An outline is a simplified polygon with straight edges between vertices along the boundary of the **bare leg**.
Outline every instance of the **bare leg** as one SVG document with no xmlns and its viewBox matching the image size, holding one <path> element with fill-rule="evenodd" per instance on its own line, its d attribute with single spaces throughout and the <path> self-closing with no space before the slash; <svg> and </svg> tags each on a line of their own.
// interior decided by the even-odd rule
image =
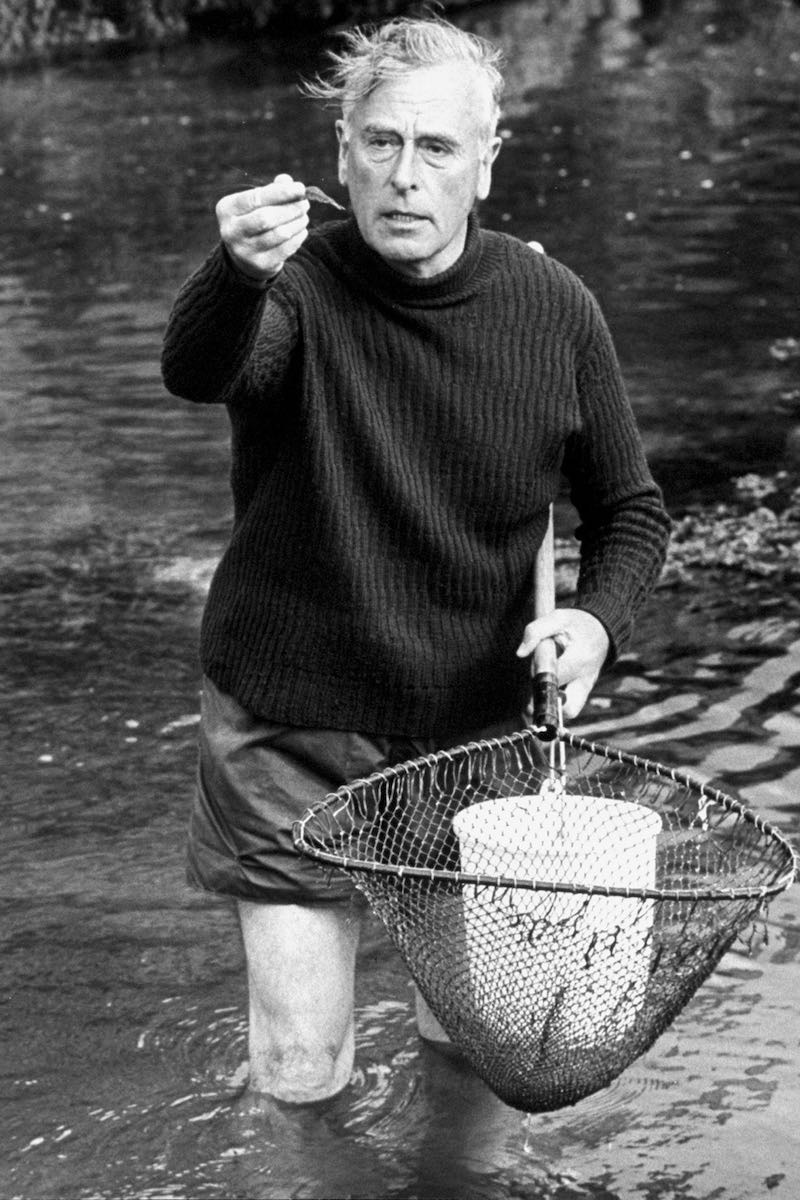
<svg viewBox="0 0 800 1200">
<path fill-rule="evenodd" d="M 262 904 L 240 901 L 238 905 L 247 962 L 250 1004 L 249 1027 L 250 1084 L 253 1089 L 287 1102 L 306 1103 L 331 1097 L 348 1084 L 354 1060 L 354 977 L 359 925 L 358 910 L 346 903 L 323 905 Z"/>
</svg>

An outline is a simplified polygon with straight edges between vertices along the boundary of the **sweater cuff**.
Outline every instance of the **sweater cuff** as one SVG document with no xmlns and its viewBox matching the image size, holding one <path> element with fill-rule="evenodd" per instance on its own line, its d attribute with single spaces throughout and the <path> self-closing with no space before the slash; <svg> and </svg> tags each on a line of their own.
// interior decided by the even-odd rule
<svg viewBox="0 0 800 1200">
<path fill-rule="evenodd" d="M 265 279 L 257 279 L 241 270 L 232 257 L 224 243 L 220 243 L 221 253 L 228 275 L 248 288 L 261 292 L 266 291 L 277 278 L 281 269 L 273 275 Z"/>
</svg>

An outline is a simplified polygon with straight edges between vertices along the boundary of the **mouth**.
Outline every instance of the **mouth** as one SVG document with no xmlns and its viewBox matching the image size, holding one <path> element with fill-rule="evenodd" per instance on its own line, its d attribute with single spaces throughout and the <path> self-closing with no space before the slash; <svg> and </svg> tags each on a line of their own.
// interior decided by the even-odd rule
<svg viewBox="0 0 800 1200">
<path fill-rule="evenodd" d="M 382 217 L 389 222 L 393 224 L 410 226 L 427 220 L 427 218 L 419 214 L 412 213 L 399 210 L 388 210 L 382 213 Z"/>
</svg>

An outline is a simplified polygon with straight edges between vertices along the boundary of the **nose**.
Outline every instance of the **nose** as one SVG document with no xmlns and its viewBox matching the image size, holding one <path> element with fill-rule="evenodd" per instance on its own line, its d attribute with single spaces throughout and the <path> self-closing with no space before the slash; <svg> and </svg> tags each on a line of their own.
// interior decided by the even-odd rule
<svg viewBox="0 0 800 1200">
<path fill-rule="evenodd" d="M 398 192 L 403 193 L 417 188 L 416 175 L 416 148 L 413 142 L 409 140 L 403 144 L 395 159 L 391 179 L 393 185 Z"/>
</svg>

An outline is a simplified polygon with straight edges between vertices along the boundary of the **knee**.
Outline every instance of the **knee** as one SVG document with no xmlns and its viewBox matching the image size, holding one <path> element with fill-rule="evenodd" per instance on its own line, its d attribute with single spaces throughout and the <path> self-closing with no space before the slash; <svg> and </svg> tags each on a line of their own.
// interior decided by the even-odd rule
<svg viewBox="0 0 800 1200">
<path fill-rule="evenodd" d="M 349 1083 L 354 1061 L 354 1036 L 352 1026 L 338 1045 L 308 1037 L 287 1036 L 282 1038 L 273 1032 L 265 1041 L 258 1038 L 258 1030 L 251 1030 L 250 1059 L 250 1086 L 253 1090 L 266 1093 L 279 1100 L 292 1103 L 309 1103 L 326 1099 L 338 1093 Z"/>
</svg>

